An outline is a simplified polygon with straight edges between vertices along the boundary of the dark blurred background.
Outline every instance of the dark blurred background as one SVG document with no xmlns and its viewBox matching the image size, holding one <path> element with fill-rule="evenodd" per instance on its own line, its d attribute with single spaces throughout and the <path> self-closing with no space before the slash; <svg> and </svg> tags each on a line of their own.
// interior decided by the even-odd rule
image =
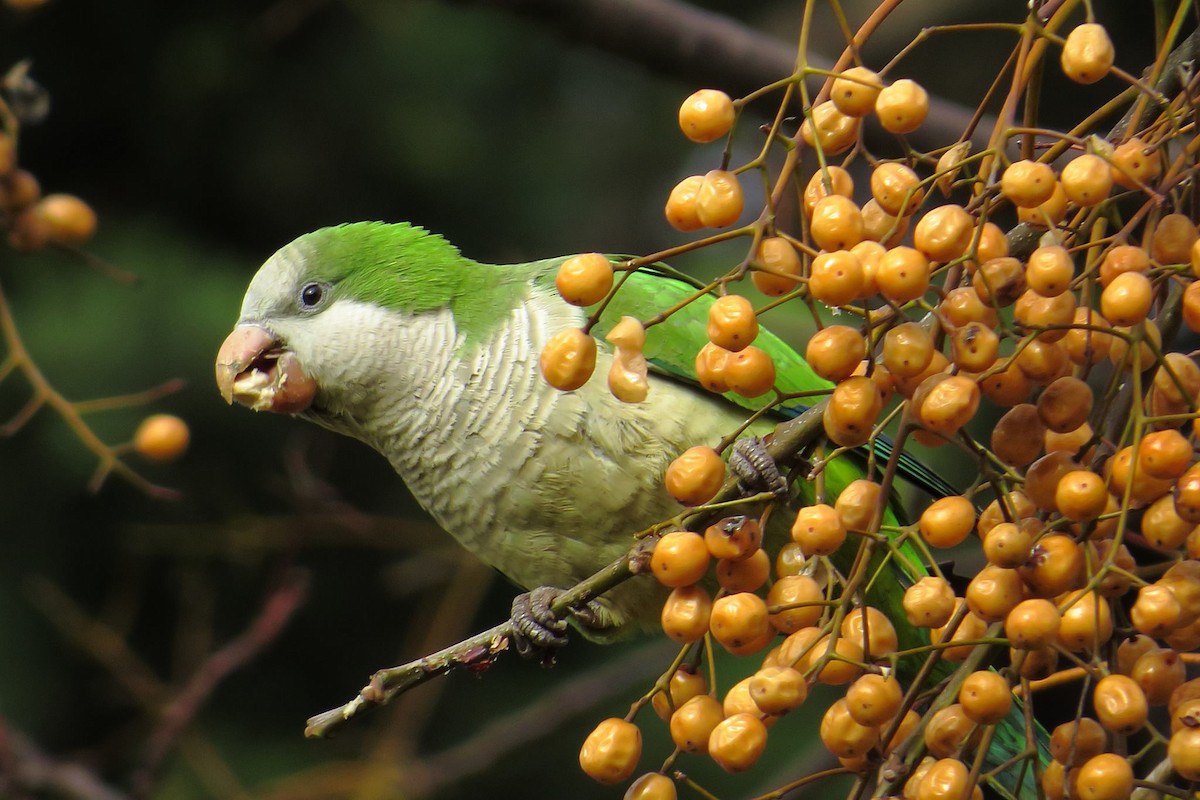
<svg viewBox="0 0 1200 800">
<path fill-rule="evenodd" d="M 686 240 L 661 219 L 664 197 L 679 178 L 718 166 L 721 145 L 693 146 L 675 128 L 678 102 L 710 77 L 646 67 L 656 59 L 622 56 L 493 3 L 396 0 L 170 3 L 52 1 L 28 13 L 0 7 L 0 71 L 25 58 L 54 101 L 46 122 L 21 130 L 20 161 L 50 191 L 75 192 L 98 210 L 101 229 L 88 251 L 140 277 L 133 287 L 116 283 L 69 254 L 0 252 L 0 280 L 27 346 L 50 382 L 71 400 L 125 394 L 182 377 L 184 389 L 150 404 L 87 417 L 110 445 L 128 440 L 139 419 L 154 410 L 179 414 L 192 426 L 191 451 L 175 465 L 128 461 L 150 480 L 182 491 L 181 501 L 154 500 L 115 476 L 93 495 L 86 487 L 96 460 L 49 408 L 0 445 L 0 772 L 34 752 L 52 769 L 76 760 L 114 790 L 155 797 L 374 798 L 421 796 L 617 797 L 622 789 L 594 786 L 576 767 L 577 745 L 599 718 L 622 714 L 670 661 L 671 648 L 649 639 L 604 649 L 576 641 L 552 672 L 507 657 L 481 679 L 459 674 L 426 687 L 326 742 L 302 738 L 305 717 L 350 699 L 374 669 L 416 657 L 504 619 L 514 589 L 468 560 L 423 516 L 381 457 L 348 440 L 223 405 L 213 386 L 211 364 L 253 270 L 276 248 L 313 227 L 357 219 L 409 220 L 441 232 L 478 260 L 517 261 L 591 249 L 645 254 Z M 930 38 L 893 75 L 917 77 L 935 94 L 973 107 L 1007 56 L 1011 33 L 975 32 Z M 267 596 L 296 581 L 297 569 L 307 577 L 307 597 L 280 635 L 204 693 L 194 716 L 169 702 L 213 653 L 248 629 Z M 727 796 L 752 796 L 818 765 L 814 716 L 795 715 L 773 731 L 767 765 L 731 784 L 694 758 L 680 765 Z M 867 64 L 878 67 L 926 25 L 986 20 L 1020 21 L 1026 3 L 937 1 L 903 6 L 867 49 Z M 1093 2 L 1117 42 L 1118 64 L 1138 73 L 1154 53 L 1150 2 Z M 793 48 L 803 3 L 772 0 L 702 3 Z M 1044 125 L 1070 125 L 1116 89 L 1113 82 L 1067 92 L 1060 76 L 1047 75 Z M 842 45 L 833 15 L 819 5 L 812 52 L 833 59 Z M 741 258 L 736 248 L 712 249 L 678 263 L 696 272 L 723 270 Z M 0 382 L 0 419 L 18 412 L 30 395 L 20 375 Z M 671 751 L 662 729 L 648 739 L 643 765 L 650 770 Z M 164 706 L 190 721 L 178 735 L 162 722 Z M 855 26 L 873 3 L 844 3 Z"/>
</svg>

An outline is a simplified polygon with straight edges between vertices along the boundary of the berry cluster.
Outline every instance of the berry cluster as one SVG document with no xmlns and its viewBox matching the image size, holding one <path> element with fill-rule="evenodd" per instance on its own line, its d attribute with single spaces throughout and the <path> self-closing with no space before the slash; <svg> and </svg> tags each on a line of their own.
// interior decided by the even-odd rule
<svg viewBox="0 0 1200 800">
<path fill-rule="evenodd" d="M 984 783 L 1009 796 L 1127 798 L 1136 783 L 1180 797 L 1200 775 L 1200 679 L 1189 681 L 1186 667 L 1200 647 L 1200 369 L 1188 341 L 1200 328 L 1200 236 L 1197 231 L 1195 89 L 1174 61 L 1188 53 L 1173 26 L 1146 83 L 1115 67 L 1113 44 L 1101 23 L 1069 21 L 1079 4 L 1068 1 L 1002 30 L 1021 34 L 1005 73 L 1008 95 L 982 101 L 998 119 L 986 141 L 971 128 L 944 146 L 921 152 L 908 139 L 929 113 L 929 96 L 917 82 L 866 69 L 852 46 L 831 74 L 808 69 L 739 101 L 710 88 L 687 97 L 679 111 L 680 129 L 697 144 L 732 138 L 747 106 L 777 90 L 785 95 L 762 150 L 783 149 L 784 165 L 773 172 L 763 156 L 731 169 L 729 146 L 718 169 L 685 178 L 669 193 L 664 216 L 680 232 L 727 228 L 743 219 L 747 203 L 740 176 L 759 173 L 766 188 L 758 218 L 693 245 L 746 236 L 747 258 L 695 297 L 708 313 L 708 342 L 695 354 L 695 377 L 705 388 L 752 407 L 789 408 L 769 346 L 760 346 L 760 316 L 775 309 L 810 313 L 817 329 L 803 349 L 807 363 L 829 386 L 820 405 L 824 438 L 809 450 L 818 494 L 795 513 L 786 544 L 769 546 L 767 517 L 785 515 L 770 502 L 761 517 L 731 515 L 699 531 L 673 530 L 658 539 L 650 569 L 670 593 L 661 612 L 662 630 L 684 647 L 675 665 L 628 717 L 604 720 L 579 753 L 583 770 L 602 782 L 623 782 L 637 772 L 642 740 L 633 716 L 648 702 L 667 722 L 677 752 L 630 786 L 626 798 L 675 798 L 684 754 L 704 754 L 732 773 L 755 766 L 775 719 L 805 703 L 813 683 L 847 686 L 821 719 L 820 740 L 857 781 L 853 796 L 886 795 L 922 800 L 979 797 Z M 975 474 L 962 494 L 932 501 L 909 526 L 891 515 L 896 456 L 883 468 L 865 455 L 866 474 L 826 497 L 819 482 L 838 457 L 877 442 L 886 427 L 898 440 L 961 450 Z M 1105 81 L 1124 91 L 1111 106 L 1129 111 L 1113 131 L 1100 133 L 1092 117 L 1066 132 L 1036 127 L 1034 103 L 1019 103 L 1049 69 L 1083 85 Z M 557 284 L 567 302 L 600 308 L 621 289 L 613 275 L 651 263 L 657 256 L 622 262 L 591 253 L 564 262 Z M 698 444 L 670 464 L 665 488 L 684 505 L 704 507 L 723 487 L 726 466 L 719 449 Z M 675 309 L 650 320 L 624 320 L 608 385 L 621 400 L 637 403 L 648 393 L 642 343 Z M 587 328 L 562 331 L 542 352 L 543 373 L 560 390 L 582 387 L 595 368 L 597 344 Z M 1045 686 L 1075 687 L 1079 713 L 1048 734 L 1037 722 L 1037 692 Z M 723 689 L 702 653 L 713 646 L 761 661 L 753 676 Z M 973 543 L 985 564 L 968 582 L 942 572 L 937 551 Z M 998 766 L 984 752 L 1014 733 L 1018 738 Z M 803 80 L 814 72 L 826 77 L 825 88 L 811 100 Z M 892 134 L 901 156 L 882 158 L 872 151 Z M 768 300 L 757 303 L 737 287 L 746 278 Z M 893 604 L 879 584 L 909 584 Z M 804 121 L 787 131 L 796 94 Z M 795 215 L 783 201 L 790 186 L 797 200 Z"/>
</svg>

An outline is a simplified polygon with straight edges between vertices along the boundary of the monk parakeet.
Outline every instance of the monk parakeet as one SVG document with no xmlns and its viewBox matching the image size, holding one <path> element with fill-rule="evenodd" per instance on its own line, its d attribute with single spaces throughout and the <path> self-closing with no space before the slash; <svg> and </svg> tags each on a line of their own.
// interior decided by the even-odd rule
<svg viewBox="0 0 1200 800">
<path fill-rule="evenodd" d="M 632 545 L 631 534 L 677 514 L 681 506 L 664 490 L 663 474 L 671 460 L 695 444 L 714 446 L 767 401 L 710 393 L 697 383 L 694 359 L 706 339 L 707 311 L 714 298 L 704 295 L 646 332 L 644 354 L 650 366 L 649 393 L 642 403 L 625 403 L 613 396 L 603 379 L 614 356 L 602 338 L 625 314 L 645 320 L 697 293 L 693 285 L 658 271 L 635 271 L 620 285 L 591 333 L 600 341 L 595 377 L 573 392 L 549 387 L 539 370 L 539 354 L 549 338 L 565 328 L 583 326 L 589 311 L 564 302 L 554 283 L 564 257 L 506 266 L 473 262 L 440 237 L 408 224 L 356 223 L 321 229 L 298 238 L 271 256 L 250 282 L 236 327 L 219 350 L 216 378 L 224 398 L 263 411 L 291 414 L 360 440 L 386 457 L 422 506 L 467 549 L 523 587 L 570 587 L 619 557 Z M 628 581 L 582 611 L 587 632 L 600 637 L 636 622 L 657 621 L 663 590 L 648 576 Z M 906 623 L 900 603 L 906 585 L 922 576 L 919 558 L 890 559 L 877 547 L 865 598 L 892 618 L 904 649 L 928 643 L 926 635 Z M 764 330 L 755 342 L 775 361 L 777 389 L 789 394 L 830 388 L 789 345 Z M 848 483 L 864 476 L 865 461 L 845 456 L 826 465 L 823 487 L 831 502 Z M 799 400 L 749 427 L 747 436 L 766 435 L 781 416 L 801 408 Z M 799 504 L 813 502 L 814 486 L 798 480 Z M 1016 728 L 1012 748 L 1024 746 L 1023 726 Z M 928 478 L 907 458 L 905 471 Z M 895 526 L 897 513 L 889 506 L 884 521 Z"/>
</svg>

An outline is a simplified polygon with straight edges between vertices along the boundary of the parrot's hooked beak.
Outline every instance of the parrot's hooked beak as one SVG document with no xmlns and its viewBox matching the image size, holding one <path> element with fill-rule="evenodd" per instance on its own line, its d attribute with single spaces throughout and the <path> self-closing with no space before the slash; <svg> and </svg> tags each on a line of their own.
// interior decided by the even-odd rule
<svg viewBox="0 0 1200 800">
<path fill-rule="evenodd" d="M 237 402 L 254 410 L 283 414 L 297 414 L 307 409 L 313 401 L 317 388 L 315 380 L 306 373 L 298 357 L 266 329 L 256 324 L 239 324 L 220 346 L 215 365 L 216 382 L 223 398 L 229 403 Z"/>
</svg>

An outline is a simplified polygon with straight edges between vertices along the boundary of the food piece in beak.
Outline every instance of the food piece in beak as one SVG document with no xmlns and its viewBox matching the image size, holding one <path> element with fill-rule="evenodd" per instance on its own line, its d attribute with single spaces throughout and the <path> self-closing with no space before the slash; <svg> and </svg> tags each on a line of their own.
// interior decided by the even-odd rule
<svg viewBox="0 0 1200 800">
<path fill-rule="evenodd" d="M 236 402 L 255 410 L 283 414 L 295 414 L 306 410 L 314 400 L 317 384 L 305 371 L 298 357 L 284 347 L 265 329 L 256 325 L 239 325 L 226 339 L 219 350 L 215 368 L 218 387 L 226 402 Z"/>
</svg>

